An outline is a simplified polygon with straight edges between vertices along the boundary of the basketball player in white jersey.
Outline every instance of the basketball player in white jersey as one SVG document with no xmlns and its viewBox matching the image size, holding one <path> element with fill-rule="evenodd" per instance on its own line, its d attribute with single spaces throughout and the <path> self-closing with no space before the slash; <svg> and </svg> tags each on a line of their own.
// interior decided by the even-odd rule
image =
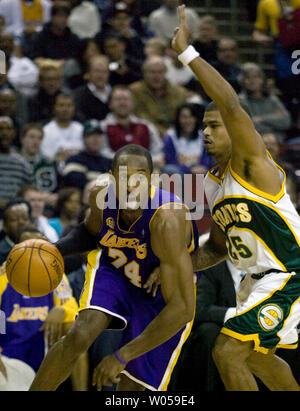
<svg viewBox="0 0 300 411">
<path fill-rule="evenodd" d="M 276 347 L 296 348 L 298 338 L 296 327 L 300 319 L 300 219 L 285 189 L 285 172 L 276 165 L 266 150 L 261 137 L 255 129 L 252 120 L 240 104 L 238 97 L 233 89 L 215 69 L 202 59 L 192 46 L 188 45 L 189 34 L 187 29 L 184 6 L 179 6 L 178 11 L 181 26 L 175 30 L 172 46 L 179 55 L 179 60 L 192 69 L 206 93 L 214 101 L 207 107 L 204 117 L 204 125 L 205 145 L 208 153 L 216 159 L 218 165 L 206 175 L 206 193 L 213 219 L 210 236 L 206 244 L 193 255 L 194 270 L 202 270 L 218 263 L 228 257 L 237 268 L 243 270 L 247 273 L 241 284 L 237 299 L 237 308 L 236 315 L 227 321 L 217 339 L 213 352 L 214 359 L 227 390 L 258 390 L 254 375 L 260 378 L 270 390 L 299 390 L 299 387 L 287 363 L 275 355 Z"/>
</svg>

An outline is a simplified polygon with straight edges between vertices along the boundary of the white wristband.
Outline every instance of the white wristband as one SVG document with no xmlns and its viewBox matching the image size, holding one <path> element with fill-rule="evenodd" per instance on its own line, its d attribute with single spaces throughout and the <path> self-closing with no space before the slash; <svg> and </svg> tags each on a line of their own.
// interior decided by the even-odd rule
<svg viewBox="0 0 300 411">
<path fill-rule="evenodd" d="M 178 55 L 178 59 L 183 65 L 187 66 L 193 60 L 199 56 L 201 55 L 195 50 L 195 48 L 191 45 L 190 45 L 180 54 Z"/>
</svg>

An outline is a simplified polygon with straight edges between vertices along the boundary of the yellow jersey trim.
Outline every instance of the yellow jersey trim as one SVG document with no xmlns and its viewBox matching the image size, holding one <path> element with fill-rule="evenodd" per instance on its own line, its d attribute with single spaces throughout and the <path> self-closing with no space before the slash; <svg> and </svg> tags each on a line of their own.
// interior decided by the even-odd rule
<svg viewBox="0 0 300 411">
<path fill-rule="evenodd" d="M 284 190 L 286 179 L 286 175 L 283 169 L 275 163 L 275 161 L 270 157 L 271 159 L 280 171 L 282 171 L 284 176 L 280 191 L 275 195 L 272 195 L 254 187 L 237 174 L 232 168 L 231 164 L 231 160 L 230 159 L 229 165 L 229 169 L 232 176 L 238 183 L 246 189 L 254 194 L 258 195 L 258 196 L 269 200 L 275 203 L 276 203 L 282 198 L 284 194 Z"/>
<path fill-rule="evenodd" d="M 220 333 L 224 334 L 244 342 L 249 341 L 253 341 L 254 343 L 254 350 L 260 352 L 264 354 L 268 354 L 269 350 L 269 349 L 266 348 L 261 346 L 260 343 L 259 335 L 257 334 L 251 334 L 245 335 L 231 330 L 225 327 L 223 327 L 220 331 Z"/>
</svg>

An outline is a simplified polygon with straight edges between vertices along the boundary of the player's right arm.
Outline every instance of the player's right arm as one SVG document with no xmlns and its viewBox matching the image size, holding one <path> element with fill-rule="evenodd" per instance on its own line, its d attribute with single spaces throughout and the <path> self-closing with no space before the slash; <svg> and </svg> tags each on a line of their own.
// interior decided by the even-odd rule
<svg viewBox="0 0 300 411">
<path fill-rule="evenodd" d="M 196 251 L 192 253 L 191 257 L 192 257 L 193 268 L 194 272 L 203 270 L 211 267 L 218 264 L 227 258 L 228 258 L 228 251 L 226 246 L 225 237 L 223 233 L 219 228 L 213 220 L 211 227 L 210 235 L 208 239 L 201 248 L 196 249 Z"/>
<path fill-rule="evenodd" d="M 107 191 L 108 184 L 102 184 L 104 185 L 94 187 L 91 191 L 89 201 L 89 208 L 85 220 L 72 229 L 68 235 L 62 238 L 57 242 L 55 244 L 63 256 L 78 254 L 94 250 L 98 247 L 98 236 L 102 227 L 103 211 L 105 194 Z"/>
<path fill-rule="evenodd" d="M 192 59 L 189 65 L 198 79 L 207 95 L 214 101 L 219 110 L 228 133 L 231 139 L 232 147 L 231 165 L 234 171 L 240 176 L 257 188 L 273 195 L 277 194 L 281 187 L 280 178 L 276 168 L 272 162 L 268 158 L 262 138 L 255 129 L 253 122 L 241 105 L 238 96 L 230 84 L 208 63 L 200 57 Z M 175 35 L 172 42 L 172 48 L 179 54 L 186 50 L 188 46 L 188 39 L 189 35 L 184 10 L 184 6 L 179 6 L 178 9 L 180 21 L 180 26 Z"/>
</svg>

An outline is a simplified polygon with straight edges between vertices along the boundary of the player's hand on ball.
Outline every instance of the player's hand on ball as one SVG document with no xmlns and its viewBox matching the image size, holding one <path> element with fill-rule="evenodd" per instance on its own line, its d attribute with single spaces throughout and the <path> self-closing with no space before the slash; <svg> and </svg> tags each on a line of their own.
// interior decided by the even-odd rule
<svg viewBox="0 0 300 411">
<path fill-rule="evenodd" d="M 103 386 L 111 386 L 115 383 L 118 383 L 120 380 L 119 374 L 123 371 L 126 365 L 122 364 L 115 356 L 116 355 L 112 354 L 103 358 L 101 362 L 97 366 L 94 370 L 92 382 L 93 386 L 97 386 L 97 390 L 100 392 Z"/>
<path fill-rule="evenodd" d="M 4 275 L 6 272 L 6 262 L 4 262 L 0 267 L 0 276 Z"/>
<path fill-rule="evenodd" d="M 188 46 L 189 44 L 190 32 L 188 28 L 185 13 L 185 5 L 182 5 L 177 8 L 179 17 L 179 27 L 177 27 L 174 31 L 174 35 L 172 41 L 172 48 L 179 54 L 183 52 Z"/>
</svg>

